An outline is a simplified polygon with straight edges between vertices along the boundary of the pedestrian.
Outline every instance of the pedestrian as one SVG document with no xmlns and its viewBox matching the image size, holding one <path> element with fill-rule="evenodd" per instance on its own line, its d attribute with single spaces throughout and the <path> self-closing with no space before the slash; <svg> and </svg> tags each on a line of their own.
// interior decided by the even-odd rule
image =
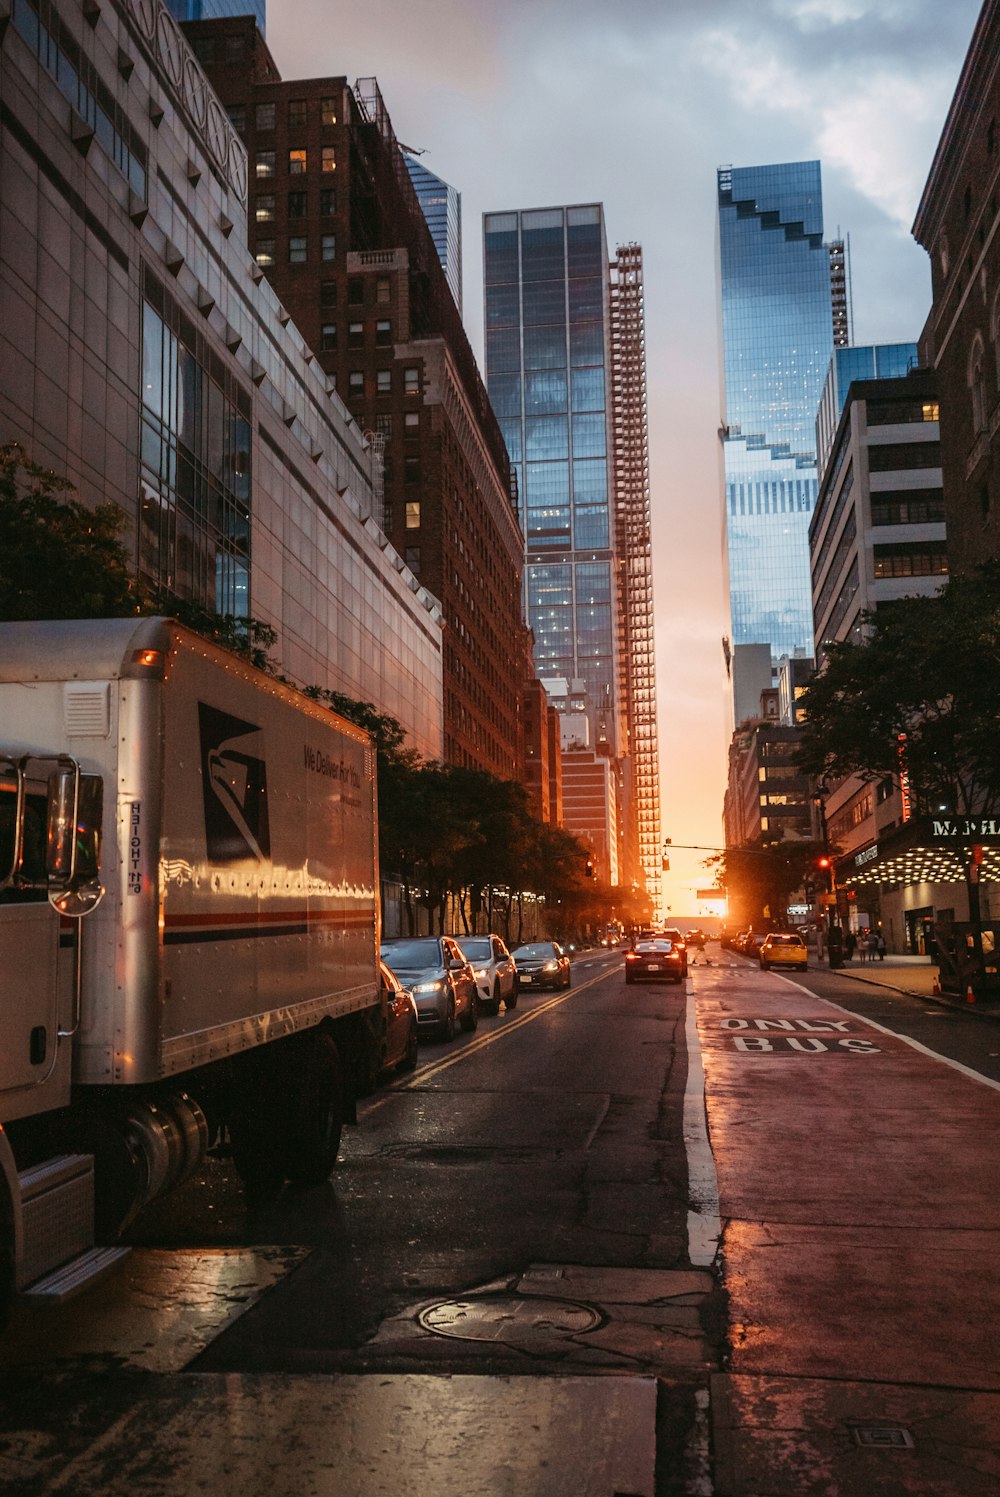
<svg viewBox="0 0 1000 1497">
<path fill-rule="evenodd" d="M 851 961 L 853 957 L 857 944 L 856 936 L 852 930 L 848 930 L 845 939 L 845 957 L 847 961 Z"/>
<path fill-rule="evenodd" d="M 863 929 L 859 934 L 857 945 L 859 960 L 863 965 L 867 960 L 868 953 L 867 938 L 867 933 Z"/>
<path fill-rule="evenodd" d="M 877 934 L 877 949 L 879 961 L 884 961 L 886 953 L 887 947 L 884 934 L 880 928 Z"/>
<path fill-rule="evenodd" d="M 879 949 L 879 937 L 878 932 L 874 929 L 870 929 L 867 936 L 868 956 L 869 961 L 874 962 L 877 953 Z"/>
</svg>

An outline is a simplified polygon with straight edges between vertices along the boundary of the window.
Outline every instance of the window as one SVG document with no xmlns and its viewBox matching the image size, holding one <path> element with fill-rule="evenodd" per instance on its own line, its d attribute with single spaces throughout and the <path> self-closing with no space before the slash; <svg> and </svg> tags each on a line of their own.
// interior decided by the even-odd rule
<svg viewBox="0 0 1000 1497">
<path fill-rule="evenodd" d="M 982 337 L 977 333 L 973 341 L 967 368 L 967 382 L 971 402 L 973 431 L 977 434 L 983 430 L 986 424 L 986 399 L 984 375 L 984 347 Z"/>
<path fill-rule="evenodd" d="M 276 159 L 274 150 L 269 151 L 258 151 L 255 155 L 255 175 L 258 180 L 275 177 Z"/>
<path fill-rule="evenodd" d="M 307 236 L 291 236 L 288 242 L 288 260 L 290 264 L 304 264 L 307 260 Z"/>
<path fill-rule="evenodd" d="M 335 147 L 331 146 L 323 146 L 321 152 L 321 171 L 324 173 L 330 173 L 336 170 L 336 156 Z"/>
<path fill-rule="evenodd" d="M 320 118 L 322 126 L 332 126 L 337 124 L 337 100 L 333 97 L 325 97 L 320 99 Z"/>
<path fill-rule="evenodd" d="M 943 541 L 931 541 L 890 544 L 874 546 L 874 575 L 876 579 L 941 575 L 947 575 L 948 565 Z"/>
<path fill-rule="evenodd" d="M 419 429 L 420 423 L 420 416 L 419 412 L 406 412 L 404 416 L 404 426 L 406 430 Z"/>
<path fill-rule="evenodd" d="M 336 212 L 336 188 L 323 188 L 320 192 L 320 215 L 326 217 L 332 217 Z"/>
<path fill-rule="evenodd" d="M 275 128 L 275 103 L 257 103 L 255 110 L 255 123 L 257 131 L 269 131 Z"/>
<path fill-rule="evenodd" d="M 392 435 L 392 415 L 387 413 L 377 415 L 376 420 L 376 431 L 388 442 Z"/>
<path fill-rule="evenodd" d="M 411 367 L 404 369 L 404 390 L 406 394 L 418 394 L 420 391 L 420 372 L 419 368 Z"/>
<path fill-rule="evenodd" d="M 244 60 L 244 49 L 243 38 L 238 35 L 230 35 L 225 38 L 224 53 L 224 60 L 226 64 L 241 64 Z"/>
<path fill-rule="evenodd" d="M 337 303 L 337 285 L 335 281 L 322 281 L 320 287 L 320 303 L 322 307 L 327 308 L 336 307 Z"/>
<path fill-rule="evenodd" d="M 404 559 L 407 565 L 415 575 L 419 575 L 420 569 L 420 546 L 409 546 L 405 548 Z"/>
<path fill-rule="evenodd" d="M 256 223 L 263 223 L 272 222 L 275 217 L 275 196 L 271 194 L 261 194 L 256 197 L 255 210 Z"/>
<path fill-rule="evenodd" d="M 379 304 L 389 304 L 391 297 L 391 282 L 389 277 L 378 277 L 376 280 L 376 302 Z"/>
<path fill-rule="evenodd" d="M 326 323 L 321 326 L 321 338 L 320 345 L 321 351 L 332 351 L 336 350 L 337 344 L 337 329 L 336 324 L 330 323 Z"/>
<path fill-rule="evenodd" d="M 348 348 L 356 349 L 364 346 L 364 326 L 363 322 L 351 321 L 348 325 Z"/>
<path fill-rule="evenodd" d="M 406 456 L 404 459 L 404 481 L 408 483 L 420 482 L 421 472 L 420 456 L 413 456 Z"/>
<path fill-rule="evenodd" d="M 306 217 L 308 197 L 305 191 L 296 191 L 288 193 L 288 219 L 300 219 Z"/>
<path fill-rule="evenodd" d="M 378 320 L 375 326 L 375 340 L 376 346 L 388 346 L 392 343 L 391 328 L 391 323 L 387 320 Z"/>
<path fill-rule="evenodd" d="M 420 527 L 420 501 L 408 501 L 405 506 L 405 528 L 412 529 Z"/>
<path fill-rule="evenodd" d="M 263 268 L 268 268 L 273 266 L 275 262 L 275 242 L 274 238 L 257 239 L 255 254 L 256 263 Z"/>
<path fill-rule="evenodd" d="M 321 236 L 321 259 L 325 262 L 333 261 L 336 257 L 336 236 L 333 234 L 325 234 Z"/>
<path fill-rule="evenodd" d="M 364 394 L 364 371 L 355 371 L 349 372 L 349 391 L 353 394 Z"/>
<path fill-rule="evenodd" d="M 307 152 L 304 148 L 289 149 L 288 156 L 288 171 L 290 175 L 298 175 L 305 174 L 307 170 Z"/>
<path fill-rule="evenodd" d="M 288 106 L 288 126 L 290 130 L 304 130 L 307 123 L 307 100 L 290 100 Z"/>
<path fill-rule="evenodd" d="M 243 105 L 234 105 L 227 107 L 226 112 L 230 123 L 233 129 L 242 135 L 246 133 L 246 126 L 247 120 L 246 107 Z"/>
<path fill-rule="evenodd" d="M 360 277 L 353 277 L 348 280 L 348 303 L 352 305 L 362 305 L 364 301 L 364 280 Z"/>
<path fill-rule="evenodd" d="M 378 394 L 390 394 L 392 389 L 391 373 L 391 369 L 379 369 L 376 374 L 376 386 Z"/>
</svg>

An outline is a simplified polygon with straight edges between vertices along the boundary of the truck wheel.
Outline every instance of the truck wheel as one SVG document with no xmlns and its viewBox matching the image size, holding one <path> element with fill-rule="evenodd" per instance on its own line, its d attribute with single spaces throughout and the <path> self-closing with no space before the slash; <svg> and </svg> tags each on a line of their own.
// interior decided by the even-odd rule
<svg viewBox="0 0 1000 1497">
<path fill-rule="evenodd" d="M 340 1059 L 335 1043 L 328 1034 L 316 1034 L 300 1045 L 294 1046 L 302 1066 L 295 1066 L 295 1074 L 290 1092 L 295 1099 L 282 1131 L 282 1150 L 287 1178 L 298 1186 L 311 1186 L 324 1183 L 334 1168 L 339 1150 L 344 1112 L 344 1090 Z"/>
<path fill-rule="evenodd" d="M 269 1200 L 277 1194 L 284 1182 L 284 1167 L 279 1148 L 273 1098 L 268 1089 L 275 1086 L 272 1071 L 254 1069 L 255 1087 L 246 1085 L 229 1119 L 233 1163 L 243 1183 L 248 1199 L 254 1202 Z"/>
</svg>

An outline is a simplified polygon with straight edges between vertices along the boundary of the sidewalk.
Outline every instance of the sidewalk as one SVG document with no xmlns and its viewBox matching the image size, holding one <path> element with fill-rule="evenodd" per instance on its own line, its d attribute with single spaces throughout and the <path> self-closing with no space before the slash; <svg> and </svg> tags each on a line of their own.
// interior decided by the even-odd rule
<svg viewBox="0 0 1000 1497">
<path fill-rule="evenodd" d="M 971 1005 L 954 995 L 933 992 L 934 984 L 939 974 L 938 966 L 931 958 L 920 956 L 905 956 L 888 954 L 884 961 L 860 962 L 856 957 L 840 969 L 840 975 L 859 981 L 913 995 L 940 1005 L 994 1020 L 1000 1020 L 1000 1003 L 995 1000 L 981 1000 Z"/>
</svg>

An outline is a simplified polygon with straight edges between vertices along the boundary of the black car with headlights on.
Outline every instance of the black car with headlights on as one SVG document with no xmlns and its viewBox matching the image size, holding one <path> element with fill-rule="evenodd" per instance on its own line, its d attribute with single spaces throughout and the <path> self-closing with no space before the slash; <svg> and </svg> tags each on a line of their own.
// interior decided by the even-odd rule
<svg viewBox="0 0 1000 1497">
<path fill-rule="evenodd" d="M 479 1008 L 475 974 L 456 941 L 446 936 L 391 939 L 382 943 L 381 958 L 404 986 L 410 989 L 416 1002 L 419 1028 L 435 1030 L 446 1040 L 454 1039 L 456 1018 L 464 1030 L 471 1031 L 477 1027 Z"/>
<path fill-rule="evenodd" d="M 686 961 L 684 948 L 669 937 L 664 936 L 637 941 L 633 949 L 626 953 L 625 964 L 625 982 L 632 983 L 641 980 L 651 980 L 681 982 L 686 974 Z"/>
<path fill-rule="evenodd" d="M 540 988 L 568 988 L 571 982 L 571 968 L 570 957 L 557 942 L 531 942 L 516 948 L 512 954 L 517 971 L 518 984 L 521 989 Z"/>
</svg>

